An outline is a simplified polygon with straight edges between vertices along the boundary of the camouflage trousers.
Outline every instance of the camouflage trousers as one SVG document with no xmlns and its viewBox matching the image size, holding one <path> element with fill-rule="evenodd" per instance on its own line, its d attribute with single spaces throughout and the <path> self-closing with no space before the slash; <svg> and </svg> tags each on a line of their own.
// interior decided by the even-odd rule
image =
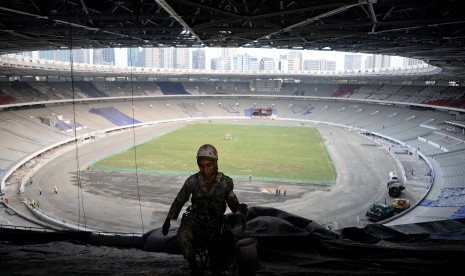
<svg viewBox="0 0 465 276">
<path fill-rule="evenodd" d="M 186 213 L 183 217 L 179 228 L 177 234 L 177 236 L 181 251 L 185 259 L 187 259 L 195 257 L 195 247 L 199 242 L 199 238 L 207 239 L 211 240 L 215 235 L 221 227 L 223 222 L 223 217 L 219 218 L 212 218 L 207 215 L 199 213 L 194 211 L 195 212 Z"/>
</svg>

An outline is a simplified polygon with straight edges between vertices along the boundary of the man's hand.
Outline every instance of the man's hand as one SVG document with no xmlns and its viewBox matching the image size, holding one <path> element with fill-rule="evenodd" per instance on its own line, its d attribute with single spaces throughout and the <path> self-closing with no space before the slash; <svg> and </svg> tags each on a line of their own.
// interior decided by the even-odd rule
<svg viewBox="0 0 465 276">
<path fill-rule="evenodd" d="M 165 237 L 167 235 L 170 228 L 170 221 L 171 219 L 167 217 L 163 225 L 162 229 L 162 233 Z"/>
<path fill-rule="evenodd" d="M 238 205 L 238 207 L 237 211 L 241 213 L 246 216 L 248 211 L 248 207 L 247 204 L 242 203 Z"/>
</svg>

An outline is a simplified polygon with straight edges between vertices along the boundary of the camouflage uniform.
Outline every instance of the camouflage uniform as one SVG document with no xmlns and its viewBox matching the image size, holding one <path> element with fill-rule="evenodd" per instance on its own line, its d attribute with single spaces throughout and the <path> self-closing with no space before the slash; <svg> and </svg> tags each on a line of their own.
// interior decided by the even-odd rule
<svg viewBox="0 0 465 276">
<path fill-rule="evenodd" d="M 238 200 L 233 191 L 234 185 L 232 179 L 220 172 L 217 172 L 216 179 L 209 189 L 205 183 L 203 176 L 198 172 L 187 179 L 175 199 L 168 213 L 168 217 L 173 220 L 177 219 L 182 208 L 191 195 L 192 206 L 188 208 L 190 211 L 183 216 L 177 235 L 182 253 L 187 260 L 195 256 L 194 247 L 194 240 L 195 234 L 202 230 L 210 233 L 214 230 L 218 229 L 222 224 L 223 220 L 223 216 L 226 210 L 226 203 L 232 212 L 236 212 L 239 204 Z"/>
</svg>

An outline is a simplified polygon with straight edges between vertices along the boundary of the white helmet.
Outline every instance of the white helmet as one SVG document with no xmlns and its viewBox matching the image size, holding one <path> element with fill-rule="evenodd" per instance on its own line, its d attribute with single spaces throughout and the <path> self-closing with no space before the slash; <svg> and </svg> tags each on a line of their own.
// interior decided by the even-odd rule
<svg viewBox="0 0 465 276">
<path fill-rule="evenodd" d="M 218 153 L 216 149 L 213 145 L 209 144 L 203 144 L 199 149 L 197 153 L 197 159 L 201 158 L 202 157 L 207 157 L 215 159 L 213 160 L 218 160 Z"/>
</svg>

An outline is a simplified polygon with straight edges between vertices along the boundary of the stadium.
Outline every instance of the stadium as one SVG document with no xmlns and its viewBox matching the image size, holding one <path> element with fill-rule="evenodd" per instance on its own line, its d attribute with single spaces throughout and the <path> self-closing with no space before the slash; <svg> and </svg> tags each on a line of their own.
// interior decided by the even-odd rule
<svg viewBox="0 0 465 276">
<path fill-rule="evenodd" d="M 373 274 L 455 271 L 464 255 L 463 236 L 465 160 L 465 89 L 460 85 L 463 71 L 459 38 L 454 39 L 456 48 L 441 40 L 445 36 L 457 36 L 463 14 L 453 12 L 453 0 L 445 17 L 438 20 L 430 7 L 423 9 L 409 0 L 402 9 L 387 1 L 369 1 L 343 5 L 339 3 L 307 10 L 308 2 L 282 12 L 281 16 L 298 13 L 301 23 L 291 21 L 272 33 L 260 20 L 272 15 L 272 6 L 255 21 L 262 29 L 250 34 L 261 48 L 274 40 L 276 47 L 285 48 L 291 41 L 294 46 L 317 47 L 319 42 L 296 42 L 287 34 L 298 32 L 304 37 L 312 26 L 315 33 L 322 29 L 312 21 L 353 20 L 347 12 L 364 11 L 372 29 L 382 23 L 380 13 L 388 23 L 390 12 L 400 10 L 395 16 L 412 16 L 436 22 L 434 27 L 413 21 L 409 38 L 429 35 L 428 41 L 441 37 L 439 42 L 420 47 L 414 43 L 399 47 L 399 33 L 381 38 L 363 50 L 368 52 L 376 48 L 379 53 L 392 54 L 392 48 L 402 48 L 398 54 L 423 59 L 427 65 L 398 69 L 326 73 L 306 71 L 292 72 L 245 72 L 100 66 L 38 60 L 16 55 L 18 51 L 84 46 L 82 37 L 92 37 L 102 45 L 107 42 L 109 32 L 90 28 L 98 20 L 108 23 L 111 9 L 129 22 L 145 21 L 155 5 L 160 13 L 152 17 L 176 20 L 176 29 L 188 29 L 200 41 L 211 41 L 208 46 L 235 47 L 239 33 L 230 38 L 209 37 L 194 23 L 175 15 L 188 15 L 193 6 L 213 18 L 231 13 L 230 7 L 205 7 L 198 1 L 176 1 L 171 5 L 162 1 L 139 4 L 105 2 L 107 18 L 89 14 L 103 7 L 91 7 L 79 1 L 67 1 L 61 12 L 57 7 L 64 1 L 55 1 L 54 16 L 37 13 L 54 5 L 23 6 L 13 1 L 0 7 L 6 16 L 2 25 L 12 28 L 11 21 L 34 18 L 43 30 L 53 24 L 74 30 L 52 42 L 31 37 L 40 37 L 40 31 L 28 38 L 20 26 L 15 30 L 3 29 L 0 72 L 1 148 L 0 164 L 2 201 L 1 216 L 3 271 L 16 275 L 43 275 L 51 273 L 86 274 L 188 275 L 182 256 L 172 252 L 169 246 L 176 234 L 173 228 L 167 241 L 156 235 L 174 197 L 187 176 L 196 170 L 194 161 L 181 169 L 164 168 L 154 171 L 140 167 L 144 154 L 138 147 L 158 139 L 174 140 L 178 132 L 194 127 L 223 127 L 217 136 L 206 138 L 224 147 L 224 162 L 220 151 L 220 169 L 234 178 L 236 195 L 252 208 L 247 227 L 258 240 L 261 268 L 256 275 Z M 295 172 L 285 176 L 284 168 L 292 160 L 283 152 L 277 162 L 278 175 L 270 176 L 248 158 L 237 163 L 249 163 L 236 171 L 228 167 L 227 160 L 243 153 L 237 148 L 248 133 L 263 127 L 268 134 L 253 138 L 263 145 L 274 127 L 285 136 L 265 150 L 286 148 L 293 130 L 316 130 L 321 147 L 336 171 L 327 180 L 313 176 L 291 177 Z M 411 203 L 410 207 L 388 218 L 372 221 L 365 216 L 372 203 L 389 203 L 394 199 L 386 188 L 389 172 L 396 172 L 404 186 L 401 196 Z M 129 150 L 137 169 L 98 167 L 98 162 Z M 144 41 L 159 39 L 164 45 L 194 47 L 190 39 L 179 37 L 170 43 L 171 36 L 148 27 Z M 337 50 L 359 51 L 359 43 L 337 38 L 345 36 L 338 33 L 326 44 Z M 61 19 L 70 11 L 70 3 L 88 14 L 74 22 Z M 189 160 L 193 160 L 198 141 L 179 152 Z M 133 46 L 136 40 L 121 40 L 119 34 L 109 40 L 123 46 Z M 159 150 L 160 162 L 180 159 Z M 190 139 L 183 146 L 193 140 L 193 131 L 179 136 Z M 144 27 L 125 28 L 140 35 Z M 122 10 L 141 13 L 137 19 Z M 259 39 L 266 30 L 271 38 Z M 286 196 L 277 193 L 278 188 L 286 191 Z M 231 23 L 225 29 L 239 29 Z M 247 128 L 243 135 L 237 127 Z M 314 20 L 303 20 L 301 16 L 310 17 Z"/>
</svg>

